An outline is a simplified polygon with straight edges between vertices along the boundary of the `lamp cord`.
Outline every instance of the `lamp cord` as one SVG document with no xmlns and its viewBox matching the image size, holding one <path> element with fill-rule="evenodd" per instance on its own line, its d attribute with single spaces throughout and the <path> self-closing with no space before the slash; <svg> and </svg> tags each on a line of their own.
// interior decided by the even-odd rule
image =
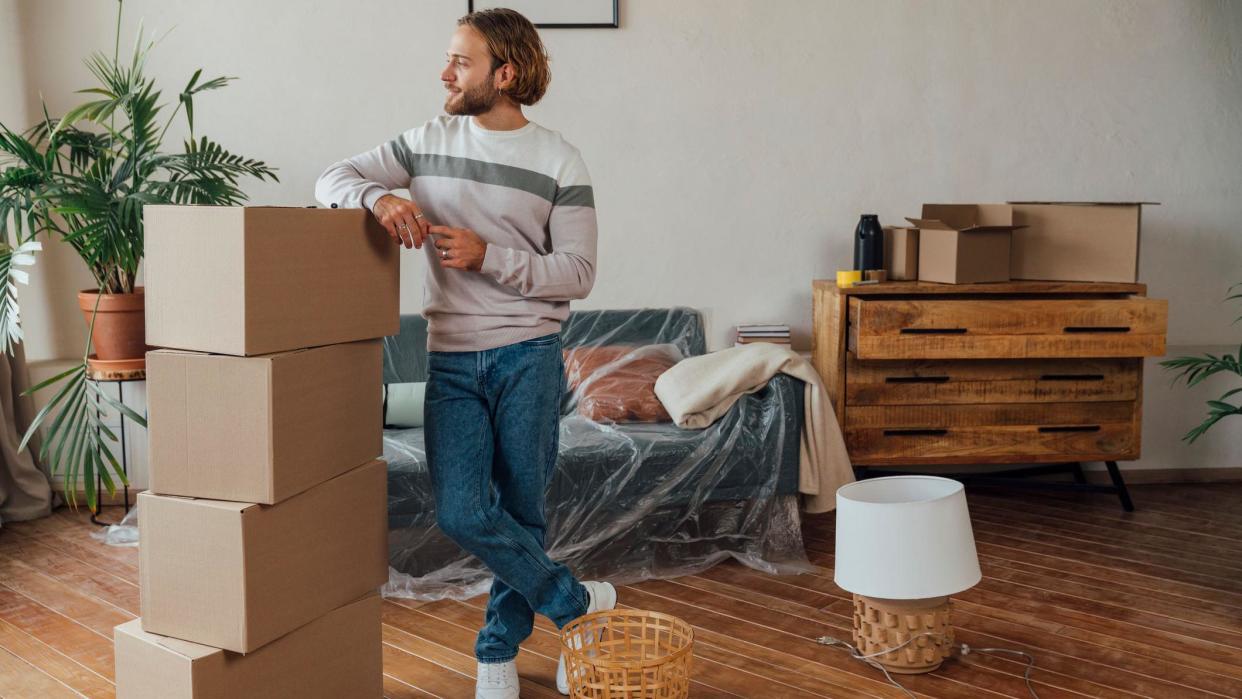
<svg viewBox="0 0 1242 699">
<path fill-rule="evenodd" d="M 901 690 L 912 699 L 916 699 L 915 695 L 896 681 L 885 667 L 873 658 L 900 650 L 921 637 L 939 637 L 943 634 L 927 632 L 914 635 L 899 645 L 880 651 L 864 655 L 854 646 L 842 640 L 829 636 L 822 636 L 815 640 L 822 645 L 845 647 L 854 659 L 860 660 L 881 671 L 889 683 Z M 1022 657 L 1027 662 L 1023 678 L 1032 699 L 1039 699 L 1030 677 L 1035 665 L 1034 655 L 1019 650 L 999 648 L 974 648 L 964 643 L 954 643 L 953 647 L 959 649 L 962 656 L 972 653 L 1006 653 Z"/>
</svg>

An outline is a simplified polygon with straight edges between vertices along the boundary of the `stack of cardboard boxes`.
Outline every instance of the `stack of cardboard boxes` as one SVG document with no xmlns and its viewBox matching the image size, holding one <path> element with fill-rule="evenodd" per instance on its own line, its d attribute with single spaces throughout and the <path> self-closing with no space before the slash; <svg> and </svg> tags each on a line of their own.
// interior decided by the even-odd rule
<svg viewBox="0 0 1242 699">
<path fill-rule="evenodd" d="M 915 280 L 955 284 L 1017 280 L 1042 280 L 1131 283 L 1137 281 L 1142 203 L 1114 202 L 1013 202 L 1006 204 L 924 204 L 921 216 L 907 219 L 915 228 L 899 227 L 885 229 L 885 263 L 891 280 Z"/>
<path fill-rule="evenodd" d="M 381 338 L 398 331 L 398 249 L 364 210 L 146 206 L 147 339 L 156 349 L 147 354 L 151 491 L 139 495 L 141 618 L 115 628 L 117 694 L 121 699 L 232 697 L 381 697 L 382 689 L 380 600 L 376 590 L 387 580 L 385 464 L 382 460 Z"/>
</svg>

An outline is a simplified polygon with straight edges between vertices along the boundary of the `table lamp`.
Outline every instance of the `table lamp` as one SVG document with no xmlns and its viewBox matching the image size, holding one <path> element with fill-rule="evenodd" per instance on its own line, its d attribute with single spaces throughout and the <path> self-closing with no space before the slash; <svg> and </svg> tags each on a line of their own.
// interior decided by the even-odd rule
<svg viewBox="0 0 1242 699">
<path fill-rule="evenodd" d="M 950 653 L 954 642 L 949 616 L 949 596 L 973 587 L 981 577 L 963 486 L 958 481 L 932 476 L 899 476 L 856 481 L 837 490 L 835 583 L 854 596 L 854 641 L 860 655 L 870 656 L 892 673 L 913 674 L 934 671 Z"/>
</svg>

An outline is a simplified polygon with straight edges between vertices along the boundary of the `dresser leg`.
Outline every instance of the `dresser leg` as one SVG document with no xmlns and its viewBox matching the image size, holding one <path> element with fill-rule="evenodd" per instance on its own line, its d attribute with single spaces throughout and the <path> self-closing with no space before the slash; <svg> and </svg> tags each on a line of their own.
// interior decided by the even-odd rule
<svg viewBox="0 0 1242 699">
<path fill-rule="evenodd" d="M 1106 461 L 1105 463 L 1114 487 L 1125 511 L 1131 512 L 1135 509 L 1123 478 L 1116 461 Z"/>
<path fill-rule="evenodd" d="M 1075 482 L 1081 484 L 1087 483 L 1087 479 L 1081 462 L 1074 462 L 1072 465 L 1072 474 Z"/>
</svg>

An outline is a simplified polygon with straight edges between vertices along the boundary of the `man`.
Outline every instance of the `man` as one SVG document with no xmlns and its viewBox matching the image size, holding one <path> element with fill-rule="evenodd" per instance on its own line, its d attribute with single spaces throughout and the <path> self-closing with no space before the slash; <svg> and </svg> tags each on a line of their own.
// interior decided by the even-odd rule
<svg viewBox="0 0 1242 699">
<path fill-rule="evenodd" d="M 592 186 L 580 153 L 557 134 L 525 119 L 522 109 L 541 99 L 550 79 L 547 54 L 533 25 L 516 11 L 492 8 L 460 18 L 442 75 L 448 113 L 375 149 L 331 166 L 318 179 L 315 195 L 322 204 L 369 208 L 397 243 L 425 250 L 429 267 L 423 314 L 429 321 L 429 377 L 425 400 L 426 451 L 437 500 L 437 522 L 444 532 L 487 564 L 494 575 L 485 623 L 476 640 L 477 699 L 516 699 L 519 685 L 514 661 L 520 643 L 532 633 L 534 612 L 546 615 L 559 627 L 586 613 L 616 607 L 616 590 L 608 583 L 582 582 L 545 554 L 545 486 L 555 467 L 564 371 L 559 331 L 572 299 L 585 299 L 594 284 L 597 231 Z M 556 683 L 568 695 L 563 656 Z M 410 200 L 388 193 L 396 188 L 409 188 Z"/>
</svg>

